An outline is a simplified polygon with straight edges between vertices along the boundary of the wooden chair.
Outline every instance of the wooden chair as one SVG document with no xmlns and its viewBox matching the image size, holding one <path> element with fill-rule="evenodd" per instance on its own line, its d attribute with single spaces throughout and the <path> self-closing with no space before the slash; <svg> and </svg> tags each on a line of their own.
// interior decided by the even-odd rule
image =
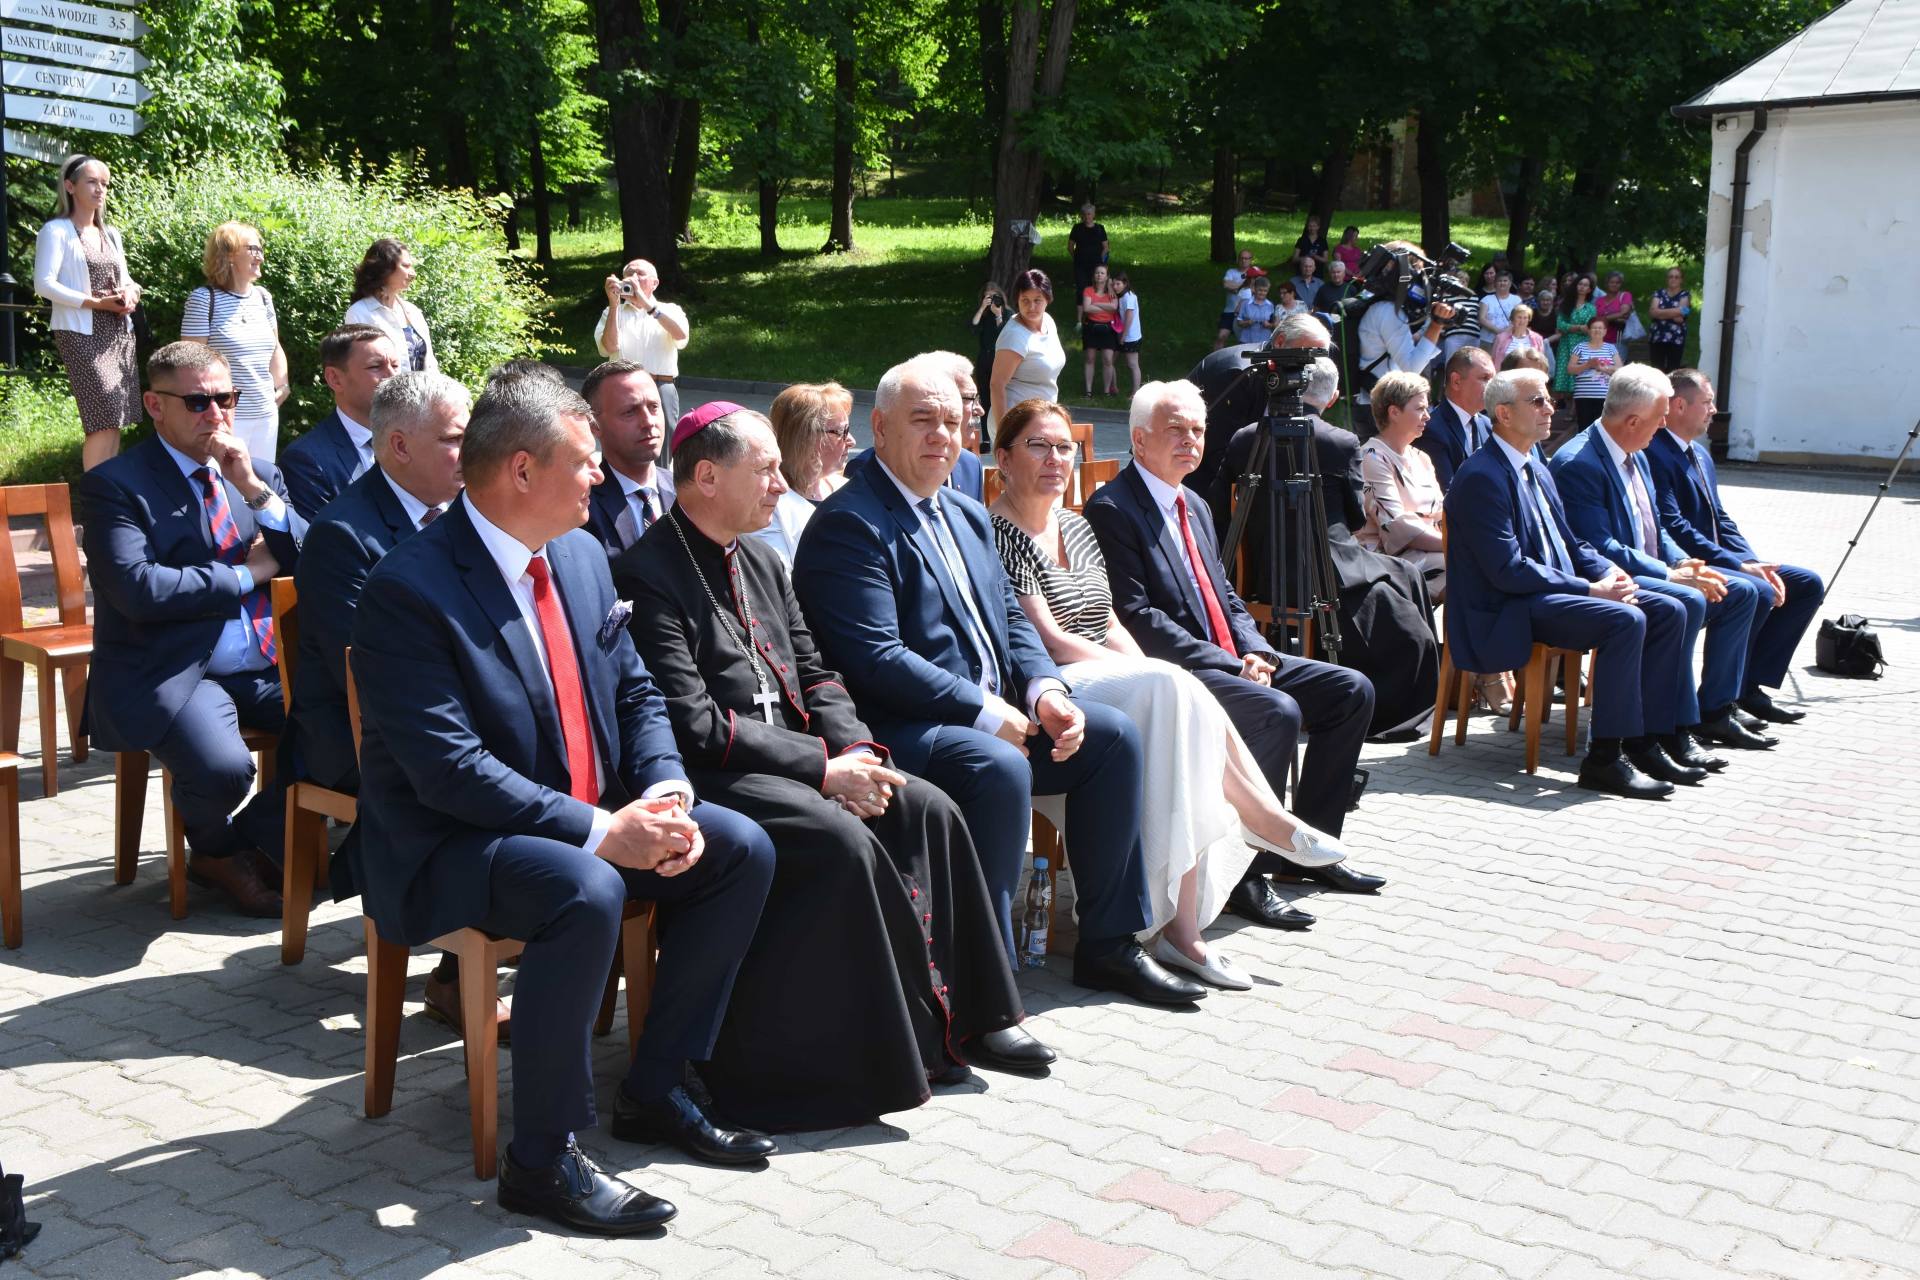
<svg viewBox="0 0 1920 1280">
<path fill-rule="evenodd" d="M 151 767 L 149 751 L 124 751 L 115 753 L 115 884 L 130 884 L 134 880 L 139 859 L 147 783 Z M 171 771 L 162 767 L 161 778 L 171 917 L 177 920 L 187 915 L 186 840 L 183 822 L 173 807 Z M 256 759 L 258 786 L 270 786 L 275 775 L 275 759 L 279 745 L 279 734 L 242 727 L 241 738 Z"/>
<path fill-rule="evenodd" d="M 1082 464 L 1078 471 L 1076 484 L 1079 500 L 1072 509 L 1078 511 L 1083 509 L 1087 501 L 1100 486 L 1117 478 L 1123 462 L 1117 457 L 1103 459 L 1090 460 Z"/>
<path fill-rule="evenodd" d="M 499 966 L 521 954 L 525 942 L 465 927 L 433 939 L 428 946 L 454 955 L 459 961 L 464 1050 L 470 1112 L 475 1176 L 484 1181 L 496 1177 L 498 1162 L 498 1052 L 497 1007 Z M 410 947 L 382 937 L 372 917 L 363 916 L 368 964 L 364 1110 L 367 1117 L 378 1118 L 391 1112 Z M 611 990 L 623 974 L 627 984 L 630 1055 L 636 1045 L 649 1011 L 655 961 L 653 903 L 627 902 L 619 942 L 596 1032 L 603 1035 L 611 1024 Z M 346 687 L 350 723 L 356 748 L 360 741 L 361 716 L 349 649 Z"/>
<path fill-rule="evenodd" d="M 998 467 L 988 465 L 983 467 L 983 504 L 990 505 L 996 501 L 1004 489 L 1004 481 Z"/>
<path fill-rule="evenodd" d="M 18 772 L 24 761 L 18 754 L 0 752 L 0 939 L 8 949 L 20 948 L 23 938 L 23 925 L 19 828 L 19 801 Z"/>
<path fill-rule="evenodd" d="M 357 816 L 357 797 L 307 781 L 295 781 L 286 788 L 285 835 L 283 870 L 282 964 L 295 965 L 303 960 L 313 893 L 328 883 L 328 818 L 350 824 Z M 292 577 L 272 578 L 270 589 L 277 644 L 277 662 L 285 712 L 291 719 L 293 685 L 298 664 L 299 620 L 297 591 Z"/>
<path fill-rule="evenodd" d="M 1565 666 L 1569 696 L 1566 730 L 1566 749 L 1568 756 L 1578 753 L 1578 693 L 1582 671 L 1589 651 L 1557 648 L 1535 643 L 1521 677 L 1508 722 L 1509 732 L 1518 728 L 1524 715 L 1526 726 L 1526 773 L 1537 773 L 1542 726 L 1550 719 L 1553 669 Z M 1429 755 L 1438 755 L 1450 706 L 1455 713 L 1455 745 L 1464 745 L 1475 674 L 1455 668 L 1450 647 L 1443 642 L 1438 690 L 1430 735 Z M 1586 703 L 1591 708 L 1593 690 L 1591 679 L 1587 680 Z"/>
<path fill-rule="evenodd" d="M 0 750 L 18 751 L 25 667 L 32 664 L 37 677 L 43 790 L 50 798 L 58 793 L 58 764 L 55 671 L 64 687 L 70 741 L 75 764 L 86 761 L 88 750 L 82 720 L 88 667 L 94 638 L 86 616 L 85 585 L 72 516 L 69 486 L 63 483 L 0 487 L 0 533 L 12 516 L 44 516 L 60 621 L 30 628 L 25 626 L 21 586 L 10 538 L 0 550 Z"/>
</svg>

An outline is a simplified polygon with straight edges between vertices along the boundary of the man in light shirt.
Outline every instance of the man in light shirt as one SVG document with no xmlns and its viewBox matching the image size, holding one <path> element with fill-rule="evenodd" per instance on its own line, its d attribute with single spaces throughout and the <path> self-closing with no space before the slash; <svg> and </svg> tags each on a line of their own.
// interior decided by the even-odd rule
<svg viewBox="0 0 1920 1280">
<path fill-rule="evenodd" d="M 652 264 L 642 258 L 627 262 L 620 276 L 607 276 L 603 284 L 608 304 L 595 326 L 597 348 L 604 357 L 634 362 L 648 371 L 658 388 L 665 423 L 675 424 L 681 415 L 677 385 L 679 352 L 686 347 L 691 332 L 686 314 L 679 305 L 658 300 L 659 275 Z"/>
</svg>

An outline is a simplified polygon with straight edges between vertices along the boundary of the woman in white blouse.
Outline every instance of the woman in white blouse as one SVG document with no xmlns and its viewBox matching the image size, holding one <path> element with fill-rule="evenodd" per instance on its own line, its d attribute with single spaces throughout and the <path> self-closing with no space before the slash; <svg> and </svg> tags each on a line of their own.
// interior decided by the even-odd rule
<svg viewBox="0 0 1920 1280">
<path fill-rule="evenodd" d="M 402 242 L 392 237 L 383 237 L 372 243 L 356 270 L 351 304 L 345 315 L 345 324 L 372 324 L 386 330 L 406 357 L 406 368 L 439 372 L 427 323 L 419 308 L 402 297 L 416 276 L 414 257 Z"/>
<path fill-rule="evenodd" d="M 835 381 L 822 384 L 795 384 L 780 392 L 770 407 L 769 420 L 781 452 L 781 471 L 790 488 L 780 496 L 770 525 L 754 535 L 777 548 L 790 570 L 800 536 L 818 504 L 845 482 L 844 467 L 852 437 L 850 422 L 852 394 Z"/>
<path fill-rule="evenodd" d="M 1042 270 L 1030 269 L 1020 274 L 1014 282 L 1016 313 L 997 338 L 990 390 L 991 422 L 997 425 L 1011 407 L 1027 399 L 1058 400 L 1058 379 L 1068 357 L 1047 308 L 1054 296 L 1050 280 Z"/>
<path fill-rule="evenodd" d="M 277 316 L 271 294 L 257 283 L 264 268 L 264 252 L 259 230 L 247 224 L 231 220 L 215 228 L 208 237 L 202 261 L 206 285 L 192 290 L 182 311 L 181 338 L 213 346 L 228 362 L 239 398 L 232 415 L 234 428 L 254 459 L 271 462 L 276 458 L 280 407 L 290 392 L 288 359 L 279 338 Z"/>
</svg>

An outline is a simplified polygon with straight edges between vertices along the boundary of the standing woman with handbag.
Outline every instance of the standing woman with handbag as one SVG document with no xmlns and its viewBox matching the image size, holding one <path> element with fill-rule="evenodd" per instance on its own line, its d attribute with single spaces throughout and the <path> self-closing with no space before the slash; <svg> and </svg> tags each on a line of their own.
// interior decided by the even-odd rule
<svg viewBox="0 0 1920 1280">
<path fill-rule="evenodd" d="M 279 338 L 276 312 L 270 292 L 256 283 L 263 272 L 264 253 L 259 230 L 243 222 L 227 221 L 210 232 L 202 259 L 206 284 L 191 291 L 182 313 L 181 338 L 211 346 L 228 362 L 239 397 L 232 414 L 234 430 L 255 460 L 273 462 L 277 454 L 279 407 L 290 391 L 288 359 Z"/>
<path fill-rule="evenodd" d="M 76 154 L 63 163 L 54 214 L 37 232 L 34 274 L 35 292 L 52 304 L 51 331 L 77 405 L 83 429 L 83 468 L 89 470 L 117 454 L 122 429 L 139 420 L 141 403 L 134 331 L 130 316 L 142 292 L 128 275 L 120 232 L 105 221 L 104 208 L 111 180 L 107 165 L 89 156 Z"/>
</svg>

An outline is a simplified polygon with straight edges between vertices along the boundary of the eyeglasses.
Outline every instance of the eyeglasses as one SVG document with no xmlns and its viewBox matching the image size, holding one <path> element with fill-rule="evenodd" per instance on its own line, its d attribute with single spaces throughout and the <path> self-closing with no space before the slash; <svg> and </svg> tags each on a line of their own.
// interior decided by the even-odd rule
<svg viewBox="0 0 1920 1280">
<path fill-rule="evenodd" d="M 1552 401 L 1550 396 L 1543 394 L 1537 394 L 1526 399 L 1526 403 L 1536 408 L 1545 407 L 1551 405 Z"/>
<path fill-rule="evenodd" d="M 824 428 L 822 432 L 822 436 L 843 440 L 850 440 L 854 437 L 850 426 L 842 425 L 841 426 Z"/>
<path fill-rule="evenodd" d="M 257 245 L 247 245 L 241 247 L 237 252 L 242 252 L 251 256 L 264 256 L 264 251 L 263 246 Z"/>
<path fill-rule="evenodd" d="M 179 399 L 187 410 L 199 415 L 216 405 L 223 410 L 233 410 L 241 399 L 241 392 L 237 390 L 209 393 L 177 393 L 153 387 L 154 393 Z"/>
<path fill-rule="evenodd" d="M 1074 455 L 1078 446 L 1074 441 L 1060 442 L 1052 442 L 1036 439 L 1032 439 L 1021 442 L 1022 446 L 1036 462 L 1043 462 L 1051 458 L 1070 460 Z"/>
</svg>

